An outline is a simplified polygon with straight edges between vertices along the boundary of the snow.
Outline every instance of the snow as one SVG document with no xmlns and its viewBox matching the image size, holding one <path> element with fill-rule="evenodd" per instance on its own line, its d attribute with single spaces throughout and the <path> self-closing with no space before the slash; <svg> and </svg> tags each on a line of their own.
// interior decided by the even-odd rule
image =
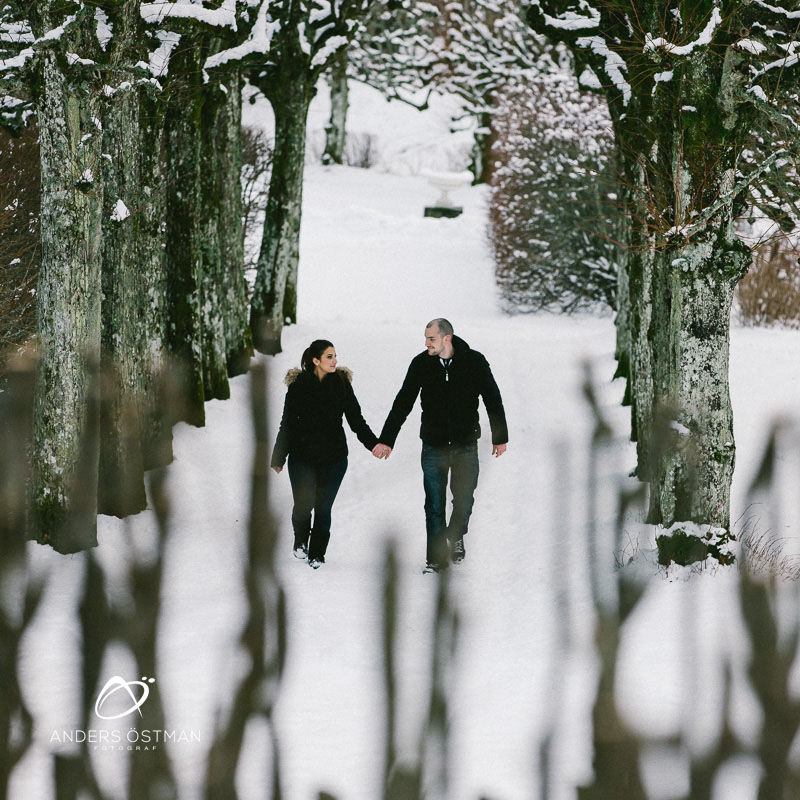
<svg viewBox="0 0 800 800">
<path fill-rule="evenodd" d="M 102 50 L 105 51 L 108 44 L 111 40 L 113 36 L 113 27 L 109 22 L 107 14 L 100 8 L 95 8 L 96 31 L 96 35 Z"/>
<path fill-rule="evenodd" d="M 35 42 L 38 44 L 42 42 L 54 41 L 60 39 L 66 30 L 76 19 L 76 15 L 68 15 L 61 25 L 48 31 Z"/>
<path fill-rule="evenodd" d="M 605 70 L 615 86 L 622 95 L 623 105 L 627 105 L 631 97 L 631 86 L 625 79 L 622 73 L 627 70 L 627 65 L 620 55 L 609 48 L 607 42 L 599 36 L 581 37 L 576 40 L 577 45 L 590 50 L 605 59 Z"/>
<path fill-rule="evenodd" d="M 140 15 L 145 22 L 152 24 L 161 24 L 168 19 L 188 19 L 217 27 L 228 27 L 233 31 L 237 31 L 235 0 L 224 0 L 218 8 L 211 9 L 189 0 L 163 0 L 159 2 L 141 3 L 140 8 Z"/>
<path fill-rule="evenodd" d="M 146 66 L 154 77 L 160 77 L 167 74 L 168 70 L 170 55 L 180 40 L 180 34 L 174 32 L 158 30 L 155 35 L 160 43 L 158 47 L 149 54 L 149 62 Z"/>
<path fill-rule="evenodd" d="M 767 64 L 759 70 L 753 73 L 753 77 L 759 77 L 769 71 L 775 69 L 785 69 L 794 66 L 800 59 L 800 54 L 797 50 L 797 42 L 792 42 L 786 49 L 787 51 L 785 57 L 777 59 Z"/>
<path fill-rule="evenodd" d="M 800 10 L 790 11 L 780 7 L 771 5 L 761 0 L 755 0 L 756 4 L 776 14 L 784 16 L 788 19 L 800 19 Z"/>
<path fill-rule="evenodd" d="M 258 12 L 256 19 L 246 41 L 241 44 L 225 50 L 208 58 L 205 64 L 207 70 L 224 64 L 232 60 L 242 59 L 248 55 L 268 53 L 273 35 L 280 29 L 280 20 L 269 20 L 270 2 L 262 0 Z"/>
<path fill-rule="evenodd" d="M 311 68 L 315 67 L 319 65 L 324 65 L 333 54 L 341 48 L 347 46 L 348 40 L 346 36 L 331 36 L 324 44 L 313 57 L 311 61 Z"/>
<path fill-rule="evenodd" d="M 752 39 L 742 39 L 735 43 L 735 47 L 749 53 L 755 55 L 759 55 L 767 49 L 765 44 Z"/>
<path fill-rule="evenodd" d="M 112 220 L 116 222 L 121 222 L 130 216 L 130 211 L 122 200 L 118 199 L 115 204 L 111 217 Z"/>
<path fill-rule="evenodd" d="M 68 52 L 66 54 L 67 63 L 71 66 L 78 64 L 85 66 L 93 66 L 97 63 L 90 59 L 86 59 L 74 53 Z"/>
<path fill-rule="evenodd" d="M 711 41 L 713 37 L 714 30 L 718 27 L 722 20 L 720 11 L 718 7 L 713 7 L 709 20 L 698 38 L 685 45 L 677 45 L 666 40 L 660 37 L 654 37 L 648 32 L 645 38 L 644 52 L 662 48 L 667 52 L 673 55 L 680 56 L 689 55 L 696 47 L 708 45 Z"/>
<path fill-rule="evenodd" d="M 577 786 L 591 780 L 591 711 L 598 669 L 594 640 L 594 604 L 588 586 L 592 570 L 607 600 L 620 558 L 650 577 L 644 597 L 622 630 L 617 678 L 619 711 L 629 726 L 656 739 L 643 760 L 654 797 L 685 797 L 686 758 L 657 739 L 683 734 L 696 753 L 714 743 L 723 710 L 723 671 L 729 664 L 733 675 L 732 727 L 747 743 L 762 719 L 747 680 L 748 653 L 736 604 L 736 570 L 661 573 L 651 562 L 653 530 L 633 519 L 621 552 L 612 537 L 614 506 L 607 496 L 590 515 L 583 493 L 592 422 L 581 394 L 585 362 L 590 363 L 601 409 L 616 434 L 599 467 L 602 479 L 631 489 L 635 447 L 625 437 L 630 411 L 620 405 L 623 385 L 609 380 L 615 368 L 613 320 L 586 316 L 505 316 L 499 310 L 486 234 L 486 188 L 465 187 L 453 193 L 464 215 L 442 221 L 421 216 L 433 196 L 425 178 L 409 171 L 408 148 L 439 130 L 440 163 L 452 147 L 442 116 L 408 116 L 396 131 L 406 148 L 383 150 L 383 170 L 309 166 L 305 188 L 297 324 L 284 330 L 282 354 L 261 360 L 268 366 L 271 431 L 274 435 L 285 389 L 282 378 L 311 339 L 331 337 L 341 362 L 353 369 L 355 390 L 369 424 L 379 429 L 411 358 L 422 350 L 424 324 L 443 314 L 469 343 L 487 356 L 503 395 L 511 431 L 508 453 L 492 460 L 487 435 L 480 442 L 481 474 L 464 564 L 452 571 L 451 588 L 461 619 L 455 659 L 448 673 L 450 799 L 489 797 L 518 800 L 539 796 L 538 749 L 551 731 L 552 800 L 575 800 Z M 381 553 L 390 539 L 398 548 L 400 583 L 398 734 L 401 760 L 414 760 L 427 697 L 435 577 L 420 574 L 425 548 L 417 409 L 406 422 L 389 461 L 377 461 L 350 435 L 350 466 L 336 502 L 328 562 L 317 572 L 291 557 L 290 490 L 286 473 L 270 476 L 271 506 L 279 527 L 278 574 L 288 596 L 289 652 L 275 712 L 286 798 L 312 800 L 322 788 L 342 800 L 370 800 L 382 796 Z M 206 428 L 175 427 L 175 462 L 167 469 L 173 517 L 165 564 L 157 672 L 152 691 L 161 693 L 168 729 L 199 734 L 200 742 L 174 742 L 169 749 L 184 800 L 201 800 L 204 760 L 218 707 L 227 708 L 231 684 L 243 667 L 239 643 L 245 600 L 239 578 L 244 561 L 252 438 L 248 407 L 248 376 L 233 379 L 231 400 L 208 402 Z M 71 748 L 52 735 L 78 726 L 80 633 L 74 611 L 86 558 L 64 557 L 31 543 L 28 549 L 32 573 L 46 581 L 44 602 L 22 644 L 19 672 L 35 726 L 35 745 L 11 776 L 10 800 L 51 800 L 49 752 Z M 800 336 L 788 331 L 733 328 L 731 354 L 731 384 L 738 451 L 733 491 L 734 520 L 746 512 L 746 488 L 757 470 L 765 435 L 775 417 L 792 418 L 800 372 Z M 125 520 L 100 517 L 97 556 L 108 576 L 111 597 L 126 598 L 125 564 L 151 558 L 157 527 L 150 511 Z M 242 800 L 264 796 L 268 732 L 254 724 L 237 778 Z M 749 759 L 729 764 L 721 782 L 725 800 L 751 800 L 758 770 Z M 120 797 L 125 778 L 125 751 L 91 755 L 105 791 Z M 128 652 L 117 645 L 108 656 L 93 696 L 114 674 L 142 680 Z M 372 116 L 374 99 L 354 108 L 354 126 L 390 127 L 398 121 Z M 799 520 L 788 516 L 779 528 L 789 549 L 800 550 Z M 767 526 L 772 509 L 750 509 Z"/>
<path fill-rule="evenodd" d="M 591 89 L 599 89 L 603 87 L 595 72 L 587 65 L 582 72 L 579 78 L 579 82 L 581 85 Z"/>
<path fill-rule="evenodd" d="M 577 13 L 573 11 L 565 11 L 558 18 L 542 12 L 539 0 L 532 0 L 532 5 L 535 5 L 543 15 L 546 24 L 551 27 L 561 30 L 573 31 L 597 28 L 600 23 L 600 13 L 595 8 L 583 6 L 589 15 Z"/>
<path fill-rule="evenodd" d="M 0 72 L 7 70 L 20 68 L 25 64 L 27 60 L 33 57 L 35 51 L 31 48 L 26 48 L 18 54 L 7 59 L 0 59 Z"/>
<path fill-rule="evenodd" d="M 27 21 L 7 21 L 0 25 L 0 41 L 4 42 L 19 43 L 34 43 L 35 37 L 31 31 Z"/>
</svg>

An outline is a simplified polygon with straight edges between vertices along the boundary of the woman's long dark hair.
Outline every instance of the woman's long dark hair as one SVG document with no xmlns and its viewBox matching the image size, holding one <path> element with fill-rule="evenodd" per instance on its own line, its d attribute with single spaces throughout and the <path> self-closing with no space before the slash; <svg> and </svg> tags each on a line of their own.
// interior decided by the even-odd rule
<svg viewBox="0 0 800 800">
<path fill-rule="evenodd" d="M 313 359 L 320 359 L 324 351 L 333 345 L 330 341 L 322 339 L 317 339 L 310 344 L 303 353 L 301 360 L 301 367 L 304 372 L 313 372 L 315 367 Z"/>
</svg>

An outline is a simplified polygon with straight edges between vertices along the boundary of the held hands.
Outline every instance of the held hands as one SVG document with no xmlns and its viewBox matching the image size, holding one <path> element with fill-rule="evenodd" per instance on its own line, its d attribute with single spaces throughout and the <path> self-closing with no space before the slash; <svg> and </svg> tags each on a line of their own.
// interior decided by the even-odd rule
<svg viewBox="0 0 800 800">
<path fill-rule="evenodd" d="M 392 448 L 387 445 L 381 444 L 383 443 L 378 443 L 372 450 L 372 455 L 379 459 L 388 459 L 392 452 Z"/>
<path fill-rule="evenodd" d="M 274 466 L 270 467 L 277 473 L 280 473 L 283 469 L 283 467 L 281 466 Z"/>
<path fill-rule="evenodd" d="M 496 457 L 500 457 L 505 453 L 507 448 L 507 444 L 499 444 L 493 446 L 492 451 L 492 455 Z"/>
</svg>

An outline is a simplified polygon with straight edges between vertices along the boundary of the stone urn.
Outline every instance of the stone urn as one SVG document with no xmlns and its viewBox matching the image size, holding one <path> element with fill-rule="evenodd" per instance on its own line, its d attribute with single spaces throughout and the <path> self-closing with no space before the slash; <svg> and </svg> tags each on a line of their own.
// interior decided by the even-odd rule
<svg viewBox="0 0 800 800">
<path fill-rule="evenodd" d="M 424 169 L 421 173 L 432 187 L 439 191 L 440 195 L 434 206 L 426 206 L 424 213 L 424 217 L 442 217 L 449 218 L 458 216 L 463 212 L 463 208 L 454 205 L 448 193 L 471 184 L 473 179 L 472 173 L 468 171 L 456 172 L 441 172 Z"/>
</svg>

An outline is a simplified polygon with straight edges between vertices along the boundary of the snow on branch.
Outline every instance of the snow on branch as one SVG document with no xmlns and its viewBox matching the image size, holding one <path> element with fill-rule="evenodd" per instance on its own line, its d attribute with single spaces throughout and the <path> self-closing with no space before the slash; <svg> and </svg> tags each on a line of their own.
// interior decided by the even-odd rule
<svg viewBox="0 0 800 800">
<path fill-rule="evenodd" d="M 235 31 L 237 27 L 235 10 L 235 0 L 224 0 L 220 7 L 215 9 L 207 8 L 200 4 L 175 0 L 159 0 L 155 2 L 143 3 L 140 7 L 140 15 L 145 22 L 153 24 L 160 24 L 169 19 L 185 19 L 194 20 L 214 27 L 228 27 Z"/>
<path fill-rule="evenodd" d="M 156 32 L 156 37 L 159 42 L 159 46 L 150 53 L 148 65 L 141 62 L 137 63 L 136 67 L 142 67 L 148 70 L 155 77 L 167 75 L 170 57 L 172 52 L 180 40 L 180 34 L 169 31 L 160 30 Z"/>
<path fill-rule="evenodd" d="M 255 22 L 246 40 L 237 46 L 223 50 L 207 59 L 205 63 L 205 69 L 212 69 L 233 61 L 241 60 L 251 55 L 265 55 L 269 52 L 272 38 L 281 28 L 280 20 L 268 19 L 271 4 L 270 0 L 262 0 Z"/>
<path fill-rule="evenodd" d="M 788 19 L 796 19 L 800 20 L 800 10 L 791 11 L 775 6 L 770 5 L 762 0 L 755 0 L 755 3 L 759 6 L 777 14 L 784 16 Z"/>
<path fill-rule="evenodd" d="M 595 29 L 599 27 L 600 21 L 600 14 L 598 10 L 588 5 L 585 1 L 581 3 L 582 7 L 588 12 L 588 16 L 574 11 L 566 11 L 557 17 L 550 15 L 543 11 L 540 4 L 540 0 L 532 0 L 532 5 L 536 7 L 541 14 L 545 24 L 552 28 L 567 31 L 571 31 Z"/>
<path fill-rule="evenodd" d="M 346 47 L 349 41 L 346 36 L 339 35 L 330 37 L 313 57 L 311 61 L 311 66 L 313 67 L 325 65 L 330 57 L 341 48 Z"/>
<path fill-rule="evenodd" d="M 627 70 L 627 64 L 621 56 L 609 48 L 607 42 L 599 36 L 581 37 L 576 40 L 576 44 L 580 47 L 588 49 L 605 60 L 605 70 L 615 86 L 622 95 L 624 105 L 627 105 L 631 97 L 631 85 L 624 79 L 623 72 Z"/>
<path fill-rule="evenodd" d="M 35 39 L 27 22 L 16 21 L 0 24 L 0 41 L 18 44 L 23 43 L 32 44 Z"/>
<path fill-rule="evenodd" d="M 756 78 L 764 74 L 768 71 L 778 68 L 782 69 L 790 67 L 798 63 L 800 59 L 800 53 L 798 53 L 798 42 L 793 42 L 787 47 L 785 56 L 769 63 L 759 70 L 753 72 L 753 77 Z"/>
<path fill-rule="evenodd" d="M 677 45 L 666 40 L 660 37 L 654 38 L 650 33 L 646 34 L 643 52 L 653 51 L 657 49 L 662 49 L 672 55 L 680 56 L 689 55 L 696 47 L 708 45 L 711 41 L 715 30 L 721 23 L 721 16 L 719 8 L 715 7 L 712 12 L 708 22 L 698 38 L 695 40 L 685 45 Z"/>
<path fill-rule="evenodd" d="M 66 53 L 67 63 L 71 66 L 78 64 L 85 66 L 96 66 L 96 62 L 93 60 L 84 58 L 75 53 L 69 52 Z"/>
<path fill-rule="evenodd" d="M 734 47 L 744 52 L 747 52 L 753 55 L 759 55 L 767 49 L 766 45 L 762 44 L 762 43 L 752 39 L 743 39 L 734 43 Z"/>
<path fill-rule="evenodd" d="M 77 15 L 71 15 L 66 18 L 62 24 L 44 34 L 43 36 L 36 40 L 36 44 L 51 41 L 55 41 L 61 39 L 66 30 L 76 19 Z"/>
<path fill-rule="evenodd" d="M 0 72 L 1 72 L 22 67 L 34 54 L 34 50 L 31 48 L 26 48 L 18 54 L 10 58 L 4 60 L 0 60 Z"/>
<path fill-rule="evenodd" d="M 65 18 L 62 24 L 48 31 L 42 36 L 35 39 L 26 23 L 15 23 L 3 26 L 2 40 L 17 43 L 32 43 L 33 47 L 26 48 L 10 58 L 0 60 L 0 72 L 22 68 L 35 54 L 35 48 L 39 45 L 60 40 L 66 31 L 77 19 L 77 15 L 73 14 Z"/>
</svg>

